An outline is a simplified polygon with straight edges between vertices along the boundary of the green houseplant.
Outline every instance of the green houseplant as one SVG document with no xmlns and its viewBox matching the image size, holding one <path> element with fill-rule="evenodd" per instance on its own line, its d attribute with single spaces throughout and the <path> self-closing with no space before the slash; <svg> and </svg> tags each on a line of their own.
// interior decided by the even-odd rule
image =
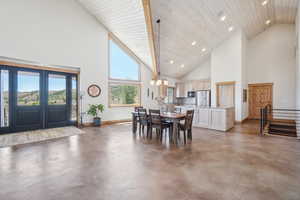
<svg viewBox="0 0 300 200">
<path fill-rule="evenodd" d="M 104 110 L 104 105 L 102 104 L 92 104 L 88 106 L 90 107 L 89 108 L 87 112 L 88 114 L 94 117 L 93 120 L 94 125 L 97 126 L 101 126 L 101 119 L 98 115 L 100 111 L 102 113 Z"/>
</svg>

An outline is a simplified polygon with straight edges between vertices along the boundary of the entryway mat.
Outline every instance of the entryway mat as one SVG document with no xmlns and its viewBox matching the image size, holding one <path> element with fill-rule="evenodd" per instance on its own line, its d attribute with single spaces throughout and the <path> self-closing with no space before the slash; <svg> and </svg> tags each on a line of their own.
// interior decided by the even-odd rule
<svg viewBox="0 0 300 200">
<path fill-rule="evenodd" d="M 52 139 L 60 138 L 65 137 L 82 134 L 85 132 L 73 126 L 68 126 L 70 127 L 64 127 L 47 129 L 43 129 L 39 130 L 29 131 L 14 133 L 10 134 L 0 135 L 0 148 L 2 147 L 6 147 L 15 145 L 26 144 L 36 142 L 44 141 Z"/>
</svg>

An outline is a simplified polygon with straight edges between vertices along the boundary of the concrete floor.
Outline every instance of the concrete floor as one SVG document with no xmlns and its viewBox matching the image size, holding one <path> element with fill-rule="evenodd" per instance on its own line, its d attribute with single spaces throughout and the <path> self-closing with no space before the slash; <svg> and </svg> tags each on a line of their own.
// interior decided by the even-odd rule
<svg viewBox="0 0 300 200">
<path fill-rule="evenodd" d="M 17 147 L 0 149 L 0 200 L 66 200 L 74 200 L 113 199 L 120 200 L 127 199 L 136 200 L 186 200 L 225 199 L 236 200 L 277 199 L 300 200 L 300 141 L 293 138 L 273 137 L 257 137 L 258 125 L 254 122 L 249 122 L 238 126 L 227 133 L 197 128 L 193 130 L 193 140 L 190 144 L 177 147 L 159 143 L 155 138 L 151 141 L 137 137 L 132 136 L 130 124 L 117 125 L 100 128 L 85 128 L 87 134 L 32 144 L 22 145 Z"/>
</svg>

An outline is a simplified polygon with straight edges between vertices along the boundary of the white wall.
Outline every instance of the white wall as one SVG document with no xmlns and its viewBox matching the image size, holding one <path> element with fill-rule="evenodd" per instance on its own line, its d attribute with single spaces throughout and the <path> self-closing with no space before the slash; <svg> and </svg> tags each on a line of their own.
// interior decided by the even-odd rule
<svg viewBox="0 0 300 200">
<path fill-rule="evenodd" d="M 0 38 L 0 56 L 4 56 L 40 62 L 41 63 L 81 67 L 80 87 L 81 91 L 85 91 L 90 84 L 98 84 L 102 89 L 102 94 L 96 98 L 92 98 L 87 95 L 84 98 L 84 110 L 87 110 L 88 104 L 99 103 L 104 104 L 106 109 L 102 116 L 104 120 L 111 120 L 128 119 L 133 108 L 108 108 L 108 32 L 74 0 L 27 0 L 25 1 L 13 0 L 1 1 L 0 12 L 1 35 Z M 156 103 L 146 96 L 148 86 L 157 95 L 157 89 L 149 85 L 151 78 L 151 71 L 143 66 L 141 72 L 142 78 L 142 104 L 149 106 Z"/>
<path fill-rule="evenodd" d="M 210 79 L 211 77 L 211 61 L 210 56 L 209 58 L 193 70 L 181 78 L 182 81 L 193 80 Z"/>
<path fill-rule="evenodd" d="M 274 25 L 265 31 L 249 41 L 247 52 L 247 78 L 249 83 L 274 83 L 273 100 L 274 108 L 295 108 L 296 104 L 295 101 L 296 97 L 295 93 L 296 89 L 296 59 L 295 46 L 296 42 L 295 29 L 295 25 L 280 24 L 278 25 Z"/>
<path fill-rule="evenodd" d="M 298 7 L 298 11 L 297 15 L 295 28 L 296 36 L 296 70 L 296 102 L 296 106 L 299 110 L 300 108 L 300 54 L 299 49 L 300 43 L 300 39 L 299 35 L 300 31 L 300 23 L 299 19 L 300 11 L 300 3 L 299 1 Z"/>
<path fill-rule="evenodd" d="M 211 58 L 211 79 L 212 101 L 212 106 L 216 106 L 217 99 L 216 98 L 216 83 L 219 82 L 235 81 L 236 84 L 235 89 L 235 115 L 236 121 L 242 121 L 244 117 L 243 111 L 242 94 L 243 85 L 242 85 L 243 55 L 242 56 L 243 49 L 242 51 L 243 39 L 243 32 L 239 30 L 234 33 L 229 39 L 225 41 L 219 46 L 212 51 Z"/>
</svg>

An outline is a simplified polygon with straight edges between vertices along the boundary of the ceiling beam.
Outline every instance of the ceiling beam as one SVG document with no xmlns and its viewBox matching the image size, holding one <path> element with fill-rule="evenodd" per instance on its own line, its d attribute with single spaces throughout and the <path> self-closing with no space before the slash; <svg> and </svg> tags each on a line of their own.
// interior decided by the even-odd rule
<svg viewBox="0 0 300 200">
<path fill-rule="evenodd" d="M 145 18 L 148 35 L 149 44 L 151 53 L 153 67 L 153 78 L 157 78 L 158 73 L 156 56 L 155 41 L 154 32 L 152 22 L 152 16 L 151 11 L 150 0 L 142 0 L 143 4 Z"/>
</svg>

